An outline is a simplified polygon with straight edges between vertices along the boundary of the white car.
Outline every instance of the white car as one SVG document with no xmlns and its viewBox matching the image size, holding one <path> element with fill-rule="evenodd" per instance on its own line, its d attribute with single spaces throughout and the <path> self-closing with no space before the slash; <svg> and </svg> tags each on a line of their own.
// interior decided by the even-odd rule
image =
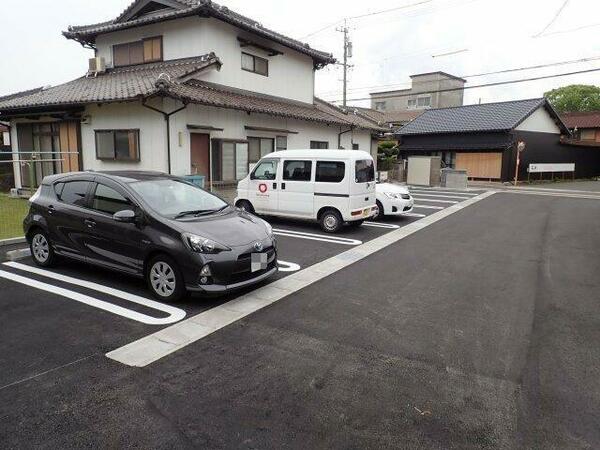
<svg viewBox="0 0 600 450">
<path fill-rule="evenodd" d="M 376 202 L 379 210 L 376 218 L 381 219 L 385 216 L 401 216 L 413 211 L 414 204 L 414 200 L 406 186 L 397 185 L 388 183 L 378 183 L 376 186 Z"/>
</svg>

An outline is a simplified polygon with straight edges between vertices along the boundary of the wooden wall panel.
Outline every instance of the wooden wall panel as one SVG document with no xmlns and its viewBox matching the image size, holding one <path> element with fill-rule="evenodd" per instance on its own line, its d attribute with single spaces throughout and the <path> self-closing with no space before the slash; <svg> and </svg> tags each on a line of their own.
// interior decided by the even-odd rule
<svg viewBox="0 0 600 450">
<path fill-rule="evenodd" d="M 502 161 L 502 153 L 456 153 L 456 169 L 461 170 L 466 170 L 469 178 L 497 179 L 501 179 Z"/>
<path fill-rule="evenodd" d="M 61 122 L 59 131 L 60 145 L 60 151 L 65 153 L 61 153 L 61 158 L 63 159 L 62 166 L 62 172 L 71 172 L 80 170 L 79 157 L 79 141 L 78 122 L 72 121 L 67 122 Z M 77 152 L 75 153 L 67 153 L 68 152 Z"/>
</svg>

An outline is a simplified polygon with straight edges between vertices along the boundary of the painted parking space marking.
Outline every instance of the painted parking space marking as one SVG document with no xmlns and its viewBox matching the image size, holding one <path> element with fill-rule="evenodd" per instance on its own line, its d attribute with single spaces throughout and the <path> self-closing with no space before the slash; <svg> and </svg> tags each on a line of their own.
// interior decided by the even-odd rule
<svg viewBox="0 0 600 450">
<path fill-rule="evenodd" d="M 300 270 L 301 266 L 295 263 L 278 260 L 279 271 L 282 272 L 295 272 Z"/>
<path fill-rule="evenodd" d="M 418 195 L 437 198 L 444 198 L 465 199 L 472 198 L 472 196 L 470 195 L 466 195 L 455 193 L 457 194 L 445 193 L 441 193 L 435 192 L 435 193 L 416 191 L 410 191 L 413 196 Z"/>
<path fill-rule="evenodd" d="M 349 245 L 354 246 L 362 244 L 362 241 L 354 239 L 345 238 L 331 235 L 327 235 L 310 233 L 302 232 L 291 230 L 280 229 L 274 228 L 273 230 L 274 234 L 281 236 L 293 237 L 294 238 L 327 242 L 344 245 Z"/>
<path fill-rule="evenodd" d="M 458 201 L 444 200 L 433 198 L 426 198 L 422 196 L 419 196 L 413 195 L 414 198 L 420 201 L 430 202 L 443 203 L 451 204 L 455 204 L 459 203 Z"/>
<path fill-rule="evenodd" d="M 398 225 L 391 224 L 380 222 L 365 222 L 364 221 L 363 226 L 367 226 L 379 228 L 392 229 L 397 229 L 401 227 Z"/>
<path fill-rule="evenodd" d="M 0 277 L 48 292 L 56 294 L 126 318 L 150 325 L 167 325 L 180 321 L 186 317 L 186 311 L 152 300 L 126 292 L 95 283 L 59 274 L 46 270 L 14 262 L 10 262 L 3 265 L 22 271 L 27 272 L 55 280 L 89 289 L 134 303 L 168 314 L 166 318 L 157 318 L 118 306 L 108 302 L 83 294 L 9 272 L 0 271 Z"/>
<path fill-rule="evenodd" d="M 438 206 L 422 205 L 418 205 L 416 204 L 412 207 L 416 208 L 429 209 L 441 210 L 445 208 L 444 207 Z"/>
<path fill-rule="evenodd" d="M 424 214 L 414 213 L 410 212 L 412 213 L 405 213 L 404 215 L 405 217 L 422 218 L 426 217 L 426 215 Z M 443 209 L 442 207 L 441 209 Z"/>
<path fill-rule="evenodd" d="M 351 249 L 251 292 L 222 305 L 216 307 L 107 353 L 107 357 L 113 360 L 132 367 L 145 367 L 246 317 L 287 297 L 292 294 L 325 278 L 355 263 L 456 213 L 494 194 L 493 190 L 458 204 L 454 205 L 367 242 L 359 247 Z"/>
</svg>

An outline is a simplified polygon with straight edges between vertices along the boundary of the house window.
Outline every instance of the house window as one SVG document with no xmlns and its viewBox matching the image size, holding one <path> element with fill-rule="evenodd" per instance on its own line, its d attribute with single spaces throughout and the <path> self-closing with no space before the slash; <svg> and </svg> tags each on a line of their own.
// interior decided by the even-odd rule
<svg viewBox="0 0 600 450">
<path fill-rule="evenodd" d="M 408 102 L 408 109 L 416 109 L 417 104 L 417 100 L 415 99 L 409 99 Z"/>
<path fill-rule="evenodd" d="M 259 74 L 264 76 L 268 76 L 268 65 L 269 61 L 267 59 L 263 58 L 250 54 L 242 52 L 242 61 L 241 65 L 243 70 Z"/>
<path fill-rule="evenodd" d="M 272 138 L 268 138 L 248 137 L 249 151 L 249 163 L 253 164 L 259 161 L 263 157 L 274 151 L 275 147 L 275 140 Z"/>
<path fill-rule="evenodd" d="M 591 140 L 591 141 L 595 140 L 595 130 L 593 129 L 581 129 L 580 132 L 580 139 L 583 140 Z"/>
<path fill-rule="evenodd" d="M 226 182 L 231 182 L 242 179 L 248 174 L 249 166 L 249 143 L 245 141 L 214 140 L 212 148 L 212 162 L 213 166 L 212 170 L 213 176 L 215 181 Z"/>
<path fill-rule="evenodd" d="M 286 150 L 287 148 L 287 136 L 277 136 L 276 139 L 276 151 Z"/>
<path fill-rule="evenodd" d="M 386 102 L 384 101 L 380 101 L 382 102 L 375 102 L 375 110 L 380 111 L 385 111 L 386 109 Z"/>
<path fill-rule="evenodd" d="M 154 37 L 139 41 L 115 45 L 113 47 L 113 62 L 115 67 L 133 65 L 159 61 L 163 61 L 162 37 Z"/>
<path fill-rule="evenodd" d="M 418 97 L 417 100 L 417 107 L 420 108 L 430 108 L 431 106 L 431 97 L 429 96 L 425 96 L 427 97 Z"/>
<path fill-rule="evenodd" d="M 139 142 L 139 130 L 96 130 L 96 155 L 97 159 L 102 160 L 131 161 L 140 161 Z"/>
<path fill-rule="evenodd" d="M 328 149 L 329 147 L 329 142 L 325 141 L 310 141 L 310 149 Z"/>
<path fill-rule="evenodd" d="M 359 144 L 357 143 L 353 143 L 352 146 L 352 150 L 360 150 Z"/>
</svg>

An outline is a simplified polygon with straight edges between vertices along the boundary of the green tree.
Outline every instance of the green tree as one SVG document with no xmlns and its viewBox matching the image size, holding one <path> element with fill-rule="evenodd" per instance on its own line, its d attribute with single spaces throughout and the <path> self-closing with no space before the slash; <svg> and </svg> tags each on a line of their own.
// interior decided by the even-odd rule
<svg viewBox="0 0 600 450">
<path fill-rule="evenodd" d="M 398 154 L 399 153 L 396 141 L 384 141 L 378 144 L 378 170 L 382 170 L 384 171 L 392 169 L 393 165 L 397 160 Z"/>
<path fill-rule="evenodd" d="M 592 111 L 596 110 L 600 110 L 600 87 L 591 85 L 571 85 L 558 88 L 545 93 L 544 95 L 558 112 Z"/>
</svg>

